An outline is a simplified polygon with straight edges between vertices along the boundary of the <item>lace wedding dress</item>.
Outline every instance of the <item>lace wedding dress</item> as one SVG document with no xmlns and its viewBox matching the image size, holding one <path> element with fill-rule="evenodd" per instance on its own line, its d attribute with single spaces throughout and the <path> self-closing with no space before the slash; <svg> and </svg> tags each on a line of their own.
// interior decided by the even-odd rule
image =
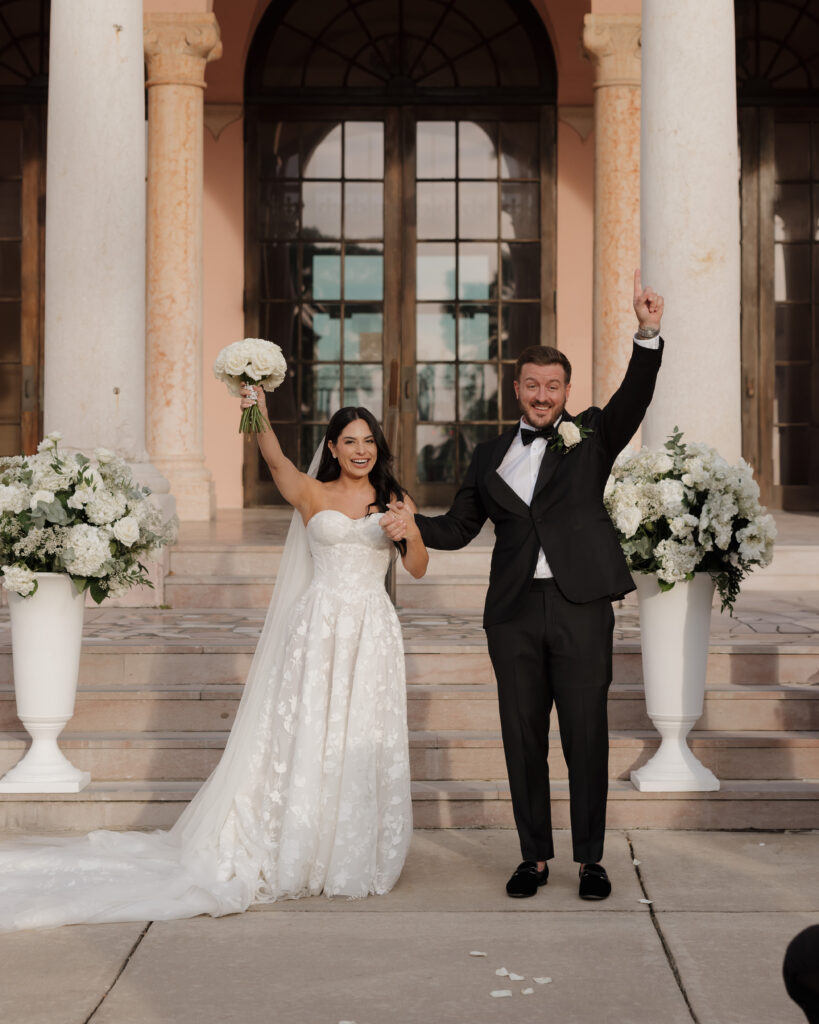
<svg viewBox="0 0 819 1024">
<path fill-rule="evenodd" d="M 315 514 L 305 529 L 297 515 L 293 518 L 276 589 L 227 747 L 218 766 L 170 832 L 149 833 L 97 831 L 78 838 L 25 837 L 0 844 L 0 930 L 57 926 L 69 923 L 175 919 L 207 913 L 215 916 L 242 911 L 252 903 L 319 894 L 359 897 L 389 891 L 401 873 L 412 831 L 404 662 L 400 624 L 383 586 L 393 549 L 379 526 L 380 514 L 354 520 L 333 509 Z"/>
</svg>

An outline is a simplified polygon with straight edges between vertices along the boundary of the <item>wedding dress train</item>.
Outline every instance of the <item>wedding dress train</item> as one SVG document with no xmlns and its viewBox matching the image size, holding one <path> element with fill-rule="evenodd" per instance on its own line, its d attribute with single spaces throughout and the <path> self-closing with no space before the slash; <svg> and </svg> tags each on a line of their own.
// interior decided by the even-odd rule
<svg viewBox="0 0 819 1024">
<path fill-rule="evenodd" d="M 354 520 L 333 509 L 315 514 L 306 527 L 294 516 L 279 573 L 279 580 L 231 733 L 220 763 L 170 831 L 152 833 L 97 831 L 81 837 L 28 837 L 0 843 L 0 930 L 57 926 L 69 923 L 175 919 L 207 913 L 215 916 L 242 911 L 252 903 L 319 894 L 359 897 L 389 891 L 401 872 L 411 837 L 412 827 L 403 647 L 399 622 L 383 586 L 393 549 L 379 526 L 380 514 Z"/>
</svg>

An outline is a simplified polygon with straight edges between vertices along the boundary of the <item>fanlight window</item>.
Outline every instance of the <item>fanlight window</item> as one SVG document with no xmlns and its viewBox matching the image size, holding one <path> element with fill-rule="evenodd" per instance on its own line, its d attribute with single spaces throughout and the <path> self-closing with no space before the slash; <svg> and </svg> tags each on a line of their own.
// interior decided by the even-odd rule
<svg viewBox="0 0 819 1024">
<path fill-rule="evenodd" d="M 25 99 L 45 99 L 48 64 L 48 41 L 50 10 L 50 0 L 0 0 L 0 98 L 5 95 L 19 102 L 21 89 L 29 94 Z"/>
<path fill-rule="evenodd" d="M 784 98 L 808 98 L 819 89 L 819 5 L 813 0 L 735 0 L 737 80 L 739 99 L 747 101 L 769 101 L 775 96 L 778 103 Z"/>
</svg>

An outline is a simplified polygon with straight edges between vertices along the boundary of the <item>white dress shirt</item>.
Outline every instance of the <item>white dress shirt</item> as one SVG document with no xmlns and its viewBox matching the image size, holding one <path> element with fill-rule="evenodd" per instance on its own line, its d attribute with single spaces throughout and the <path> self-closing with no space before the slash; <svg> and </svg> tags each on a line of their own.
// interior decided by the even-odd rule
<svg viewBox="0 0 819 1024">
<path fill-rule="evenodd" d="M 502 479 L 527 505 L 531 503 L 546 443 L 544 438 L 536 438 L 528 445 L 523 445 L 519 430 L 497 470 Z M 553 578 L 553 574 L 547 561 L 544 551 L 540 548 L 534 574 L 535 579 Z M 659 337 L 651 339 L 638 339 L 635 335 L 634 342 L 643 347 L 656 350 L 659 346 Z M 522 417 L 519 429 L 534 429 Z M 562 414 L 555 422 L 555 428 L 561 422 Z"/>
</svg>

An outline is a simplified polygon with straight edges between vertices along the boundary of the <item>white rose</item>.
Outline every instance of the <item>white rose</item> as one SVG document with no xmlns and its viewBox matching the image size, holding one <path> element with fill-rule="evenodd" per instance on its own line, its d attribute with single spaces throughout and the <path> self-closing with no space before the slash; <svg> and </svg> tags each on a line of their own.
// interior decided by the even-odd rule
<svg viewBox="0 0 819 1024">
<path fill-rule="evenodd" d="M 127 547 L 131 547 L 139 538 L 139 524 L 136 518 L 132 516 L 124 516 L 123 518 L 114 523 L 112 528 L 115 538 Z"/>
<path fill-rule="evenodd" d="M 571 448 L 580 442 L 582 438 L 580 431 L 576 424 L 571 421 L 563 421 L 558 427 L 558 432 L 564 443 L 566 448 Z"/>
<path fill-rule="evenodd" d="M 642 519 L 641 510 L 635 505 L 618 510 L 615 522 L 617 529 L 627 538 L 632 537 L 641 524 Z"/>
<path fill-rule="evenodd" d="M 0 566 L 3 576 L 3 586 L 8 590 L 25 597 L 32 593 L 36 587 L 36 578 L 34 573 L 24 566 L 12 565 Z"/>
<path fill-rule="evenodd" d="M 59 431 L 53 431 L 45 435 L 48 439 L 56 443 L 63 439 L 63 434 Z"/>
<path fill-rule="evenodd" d="M 225 354 L 224 366 L 225 372 L 232 376 L 240 376 L 245 373 L 248 366 L 248 353 L 241 348 L 233 349 L 229 349 Z"/>
<path fill-rule="evenodd" d="M 47 505 L 54 501 L 54 492 L 47 490 L 38 490 L 32 495 L 29 506 L 31 510 L 36 510 L 37 506 L 41 502 Z"/>
<path fill-rule="evenodd" d="M 116 457 L 115 453 L 103 447 L 95 448 L 95 458 L 99 463 L 104 465 L 113 461 Z"/>
</svg>

